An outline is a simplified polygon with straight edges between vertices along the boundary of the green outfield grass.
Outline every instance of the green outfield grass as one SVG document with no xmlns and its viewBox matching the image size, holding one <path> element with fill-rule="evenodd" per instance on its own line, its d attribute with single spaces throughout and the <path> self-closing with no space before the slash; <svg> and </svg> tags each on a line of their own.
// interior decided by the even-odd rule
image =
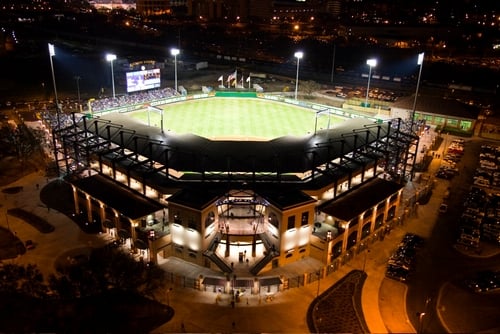
<svg viewBox="0 0 500 334">
<path fill-rule="evenodd" d="M 164 129 L 180 134 L 191 133 L 211 139 L 239 139 L 246 138 L 254 140 L 259 139 L 267 140 L 286 135 L 292 135 L 301 136 L 310 133 L 314 133 L 315 123 L 315 110 L 294 106 L 289 104 L 253 98 L 208 98 L 160 106 L 164 111 Z M 317 130 L 326 129 L 330 123 L 330 129 L 336 123 L 342 122 L 346 119 L 336 116 L 322 115 L 318 117 Z M 148 110 L 133 111 L 130 116 L 148 124 Z M 150 125 L 160 127 L 161 118 L 159 112 L 149 112 Z"/>
</svg>

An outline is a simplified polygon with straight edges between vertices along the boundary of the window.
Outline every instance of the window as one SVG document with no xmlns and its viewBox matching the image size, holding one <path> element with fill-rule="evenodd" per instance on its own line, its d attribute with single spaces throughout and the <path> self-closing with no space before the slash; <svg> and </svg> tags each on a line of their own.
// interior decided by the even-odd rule
<svg viewBox="0 0 500 334">
<path fill-rule="evenodd" d="M 188 228 L 195 230 L 198 230 L 199 229 L 199 225 L 198 222 L 195 221 L 193 217 L 190 217 L 188 221 Z"/>
<path fill-rule="evenodd" d="M 392 195 L 390 199 L 390 201 L 391 203 L 397 200 L 398 196 L 397 192 L 396 194 Z"/>
<path fill-rule="evenodd" d="M 206 228 L 211 225 L 211 224 L 215 222 L 215 214 L 213 212 L 209 212 L 209 213 L 206 218 L 205 221 L 205 228 Z"/>
<path fill-rule="evenodd" d="M 302 213 L 301 222 L 301 226 L 308 225 L 309 221 L 309 212 L 307 211 Z"/>
<path fill-rule="evenodd" d="M 445 123 L 445 119 L 446 118 L 437 116 L 434 118 L 434 122 L 436 125 L 440 125 L 441 123 L 441 125 Z"/>
<path fill-rule="evenodd" d="M 368 209 L 366 212 L 365 210 L 364 217 L 371 217 L 373 213 L 373 208 Z"/>
<path fill-rule="evenodd" d="M 471 128 L 472 124 L 472 122 L 468 121 L 464 121 L 463 119 L 460 123 L 460 126 L 462 130 L 467 131 Z"/>
<path fill-rule="evenodd" d="M 269 223 L 277 228 L 279 228 L 279 225 L 278 218 L 275 213 L 270 213 L 268 218 L 269 222 Z"/>
<path fill-rule="evenodd" d="M 447 124 L 447 126 L 459 127 L 458 126 L 459 123 L 457 119 L 448 119 Z"/>
<path fill-rule="evenodd" d="M 182 226 L 182 220 L 180 216 L 180 214 L 178 211 L 174 216 L 174 223 Z"/>
<path fill-rule="evenodd" d="M 384 220 L 384 214 L 382 214 L 384 213 L 380 214 L 376 217 L 375 226 L 376 229 L 380 228 L 383 224 Z"/>
<path fill-rule="evenodd" d="M 424 117 L 424 119 L 427 123 L 431 123 L 433 118 L 433 115 L 424 115 L 423 119 Z"/>
<path fill-rule="evenodd" d="M 287 230 L 289 230 L 295 228 L 295 216 L 290 216 L 289 218 L 288 216 L 288 221 Z"/>
</svg>

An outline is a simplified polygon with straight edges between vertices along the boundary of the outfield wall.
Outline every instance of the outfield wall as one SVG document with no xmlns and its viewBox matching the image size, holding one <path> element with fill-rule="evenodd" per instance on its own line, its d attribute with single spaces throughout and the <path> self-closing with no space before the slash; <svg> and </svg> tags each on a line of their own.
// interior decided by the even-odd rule
<svg viewBox="0 0 500 334">
<path fill-rule="evenodd" d="M 216 91 L 215 96 L 216 97 L 228 97 L 247 98 L 253 98 L 257 97 L 257 93 L 256 92 L 246 91 Z"/>
</svg>

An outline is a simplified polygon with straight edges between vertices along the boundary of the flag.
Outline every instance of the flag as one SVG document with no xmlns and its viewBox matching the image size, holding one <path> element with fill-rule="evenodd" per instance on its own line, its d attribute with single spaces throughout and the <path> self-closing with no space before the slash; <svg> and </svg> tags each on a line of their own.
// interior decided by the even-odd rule
<svg viewBox="0 0 500 334">
<path fill-rule="evenodd" d="M 244 79 L 243 75 L 240 80 L 240 85 L 243 85 Z"/>
<path fill-rule="evenodd" d="M 229 76 L 228 74 L 227 82 L 231 82 L 232 80 L 236 80 L 237 72 L 236 70 L 235 72 L 230 74 Z"/>
<path fill-rule="evenodd" d="M 221 75 L 218 80 L 219 81 L 223 81 L 223 75 Z"/>
<path fill-rule="evenodd" d="M 246 80 L 246 82 L 250 82 L 250 76 L 248 76 Z"/>
</svg>

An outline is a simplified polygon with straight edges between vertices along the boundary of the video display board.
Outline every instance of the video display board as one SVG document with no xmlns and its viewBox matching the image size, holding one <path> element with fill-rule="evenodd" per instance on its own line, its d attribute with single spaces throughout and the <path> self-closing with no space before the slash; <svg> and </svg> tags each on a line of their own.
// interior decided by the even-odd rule
<svg viewBox="0 0 500 334">
<path fill-rule="evenodd" d="M 152 69 L 150 70 L 145 70 L 130 72 L 126 72 L 127 90 L 128 93 L 156 88 L 158 88 L 161 86 L 161 82 L 160 69 Z"/>
</svg>

